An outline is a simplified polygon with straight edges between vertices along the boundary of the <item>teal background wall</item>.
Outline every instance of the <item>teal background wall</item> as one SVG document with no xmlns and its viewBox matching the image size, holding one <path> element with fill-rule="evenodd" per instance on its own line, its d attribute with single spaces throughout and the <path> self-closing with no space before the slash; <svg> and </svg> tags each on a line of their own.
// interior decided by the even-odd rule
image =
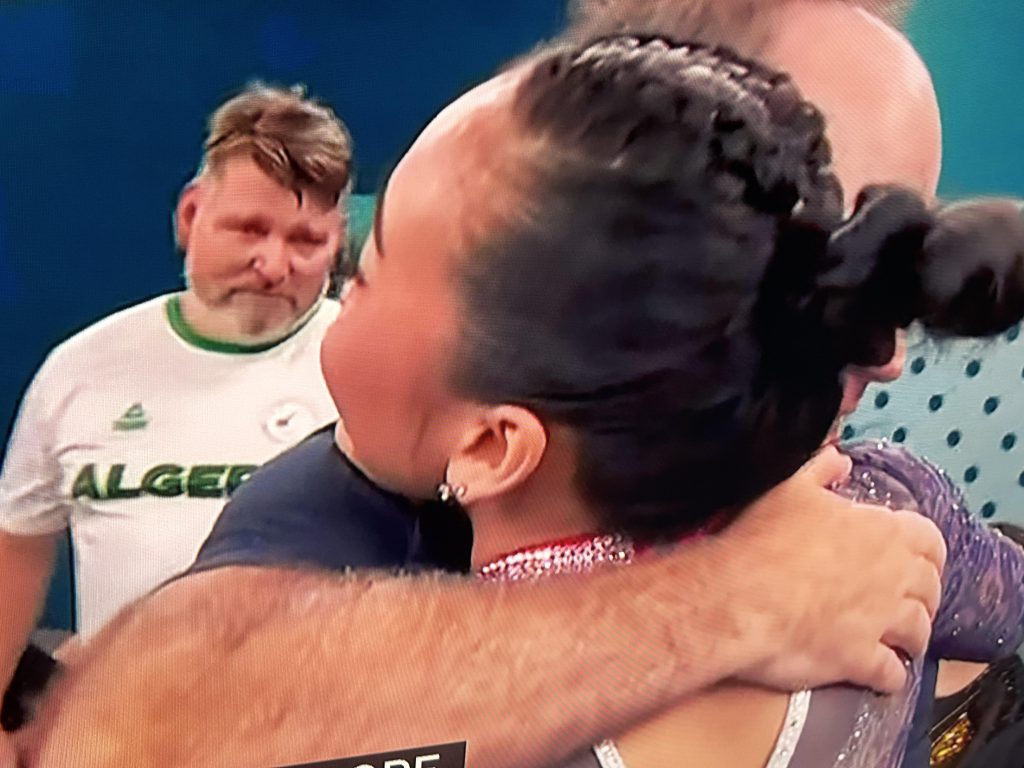
<svg viewBox="0 0 1024 768">
<path fill-rule="evenodd" d="M 932 72 L 941 105 L 944 130 L 944 165 L 940 191 L 946 195 L 988 192 L 1024 194 L 1024 154 L 1020 148 L 1024 125 L 1024 91 L 1019 82 L 1024 63 L 1024 4 L 1015 0 L 991 0 L 982 4 L 965 0 L 919 0 L 908 21 L 908 33 Z"/>
<path fill-rule="evenodd" d="M 286 83 L 301 82 L 334 105 L 353 130 L 358 161 L 358 192 L 372 193 L 413 135 L 451 97 L 491 72 L 497 64 L 558 29 L 563 17 L 561 0 L 517 0 L 506 4 L 469 0 L 306 0 L 300 4 L 275 0 L 53 0 L 38 2 L 0 2 L 0 326 L 3 330 L 0 372 L 0 430 L 9 425 L 32 373 L 52 345 L 113 310 L 180 285 L 180 259 L 171 246 L 170 214 L 177 192 L 194 170 L 207 113 L 242 83 L 256 77 Z M 962 478 L 972 466 L 978 471 L 967 489 L 973 503 L 998 517 L 1024 521 L 1024 445 L 1016 445 L 1016 428 L 1024 429 L 1024 344 L 1012 337 L 984 348 L 916 346 L 911 355 L 925 366 L 897 385 L 873 391 L 850 423 L 852 436 L 899 436 Z M 909 22 L 910 34 L 933 71 L 944 111 L 946 156 L 941 191 L 950 196 L 986 192 L 1024 194 L 1024 155 L 1018 150 L 1024 118 L 1018 75 L 1024 70 L 1024 5 L 1018 0 L 920 0 Z M 68 624 L 67 588 L 52 600 L 46 623 Z M 983 360 L 983 373 L 969 378 L 964 371 L 972 359 Z M 998 408 L 987 415 L 984 403 L 998 395 Z M 927 404 L 941 393 L 944 405 L 933 412 Z M 948 443 L 952 430 L 962 434 L 954 446 Z"/>
</svg>

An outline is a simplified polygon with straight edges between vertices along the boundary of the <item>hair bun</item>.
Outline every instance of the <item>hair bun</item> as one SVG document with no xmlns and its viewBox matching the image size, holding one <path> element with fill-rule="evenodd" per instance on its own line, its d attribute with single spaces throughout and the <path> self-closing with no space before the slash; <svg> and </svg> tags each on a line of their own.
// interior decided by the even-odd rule
<svg viewBox="0 0 1024 768">
<path fill-rule="evenodd" d="M 840 360 L 853 365 L 882 365 L 890 360 L 894 350 L 894 331 L 918 320 L 933 334 L 948 336 L 987 337 L 1005 330 L 1024 316 L 1024 219 L 1019 201 L 1004 199 L 978 199 L 930 211 L 921 198 L 909 190 L 890 186 L 866 188 L 858 199 L 854 214 L 831 235 L 824 264 L 815 281 L 823 325 Z"/>
<path fill-rule="evenodd" d="M 885 364 L 894 352 L 894 329 L 910 323 L 917 315 L 918 280 L 915 262 L 933 222 L 933 216 L 921 198 L 910 190 L 892 186 L 872 186 L 864 189 L 858 197 L 853 214 L 829 237 L 826 257 L 816 279 L 817 298 L 821 303 L 821 318 L 838 358 L 848 364 L 867 365 Z"/>
<path fill-rule="evenodd" d="M 919 318 L 926 327 L 941 334 L 982 337 L 1000 333 L 1019 321 L 1024 310 L 1024 220 L 1020 201 L 991 198 L 947 206 L 940 211 L 923 244 L 919 265 L 921 303 Z"/>
<path fill-rule="evenodd" d="M 853 214 L 832 234 L 829 242 L 827 262 L 832 266 L 822 273 L 817 283 L 823 288 L 854 288 L 865 282 L 878 267 L 883 254 L 892 249 L 893 239 L 910 237 L 923 240 L 932 221 L 932 217 L 920 196 L 907 189 L 890 186 L 870 186 L 863 189 L 856 201 Z"/>
</svg>

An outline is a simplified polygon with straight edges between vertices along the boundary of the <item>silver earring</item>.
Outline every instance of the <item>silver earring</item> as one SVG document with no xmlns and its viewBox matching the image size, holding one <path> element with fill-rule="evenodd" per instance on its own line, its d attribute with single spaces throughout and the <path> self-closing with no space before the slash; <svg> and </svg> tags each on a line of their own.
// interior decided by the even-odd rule
<svg viewBox="0 0 1024 768">
<path fill-rule="evenodd" d="M 466 495 L 466 487 L 458 484 L 452 484 L 447 481 L 443 481 L 437 488 L 437 494 L 438 498 L 442 503 L 449 504 L 457 503 Z"/>
</svg>

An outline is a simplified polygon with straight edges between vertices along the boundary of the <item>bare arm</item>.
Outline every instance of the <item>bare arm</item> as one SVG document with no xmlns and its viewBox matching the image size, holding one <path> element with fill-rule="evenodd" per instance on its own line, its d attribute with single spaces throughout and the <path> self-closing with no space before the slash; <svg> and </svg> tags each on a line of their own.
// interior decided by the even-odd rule
<svg viewBox="0 0 1024 768">
<path fill-rule="evenodd" d="M 31 632 L 34 628 L 41 609 L 45 592 L 52 569 L 56 550 L 57 534 L 34 536 L 22 536 L 0 532 L 0 588 L 2 595 L 0 602 L 0 690 L 6 690 Z"/>
<path fill-rule="evenodd" d="M 7 690 L 21 655 L 38 618 L 48 580 L 51 573 L 56 549 L 57 535 L 21 536 L 0 532 L 0 644 L 0 693 Z M 15 764 L 6 733 L 0 732 L 0 768 L 14 768 Z"/>
<path fill-rule="evenodd" d="M 880 640 L 921 651 L 927 639 L 927 619 L 937 600 L 942 538 L 920 517 L 857 507 L 822 490 L 822 473 L 805 472 L 765 498 L 726 534 L 649 562 L 579 578 L 554 579 L 531 584 L 485 584 L 452 578 L 333 577 L 273 569 L 223 569 L 178 581 L 117 619 L 82 655 L 37 720 L 26 754 L 30 766 L 270 766 L 468 739 L 470 766 L 544 766 L 607 734 L 617 732 L 718 680 L 737 675 L 759 682 L 794 685 L 847 679 L 892 689 L 902 684 L 902 665 Z M 815 536 L 793 535 L 814 526 Z"/>
<path fill-rule="evenodd" d="M 60 399 L 52 380 L 63 375 L 60 363 L 50 363 L 52 355 L 36 374 L 21 403 L 0 471 L 0 685 L 6 690 L 40 612 L 53 567 L 59 538 L 68 527 L 68 501 L 62 489 L 63 475 L 57 455 L 53 410 Z"/>
</svg>

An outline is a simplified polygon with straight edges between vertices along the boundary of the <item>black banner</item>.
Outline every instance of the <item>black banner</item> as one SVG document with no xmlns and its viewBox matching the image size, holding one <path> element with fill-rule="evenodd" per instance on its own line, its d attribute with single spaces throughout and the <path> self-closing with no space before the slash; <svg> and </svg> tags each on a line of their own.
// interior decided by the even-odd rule
<svg viewBox="0 0 1024 768">
<path fill-rule="evenodd" d="M 466 741 L 404 750 L 290 766 L 283 768 L 465 768 L 466 750 Z"/>
</svg>

